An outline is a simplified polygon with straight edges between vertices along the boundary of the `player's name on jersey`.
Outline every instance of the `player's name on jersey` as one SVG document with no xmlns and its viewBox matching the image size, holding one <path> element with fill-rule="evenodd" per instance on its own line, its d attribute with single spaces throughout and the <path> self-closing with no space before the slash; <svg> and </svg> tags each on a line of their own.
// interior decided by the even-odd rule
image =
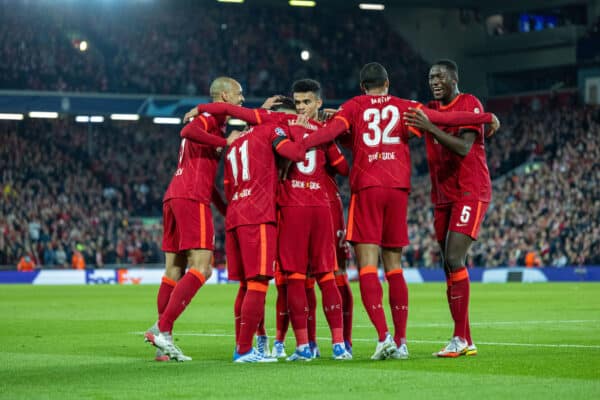
<svg viewBox="0 0 600 400">
<path fill-rule="evenodd" d="M 232 201 L 245 198 L 251 195 L 252 191 L 252 189 L 246 188 L 248 189 L 243 189 L 243 190 L 239 192 L 235 192 L 233 196 L 232 197 Z"/>
<path fill-rule="evenodd" d="M 288 121 L 288 125 L 291 126 L 301 126 L 308 129 L 315 131 L 318 129 L 318 126 L 308 123 L 310 122 L 302 123 L 292 119 Z"/>
<path fill-rule="evenodd" d="M 317 190 L 321 189 L 321 185 L 317 182 L 313 181 L 307 181 L 297 180 L 293 179 L 291 182 L 292 184 L 292 188 L 299 188 L 304 189 Z"/>
<path fill-rule="evenodd" d="M 392 96 L 383 96 L 379 97 L 375 97 L 371 98 L 371 104 L 383 104 L 390 101 L 391 97 Z"/>
<path fill-rule="evenodd" d="M 396 158 L 396 153 L 394 152 L 376 152 L 372 154 L 369 154 L 368 158 L 369 162 L 372 162 L 378 160 L 395 160 Z"/>
</svg>

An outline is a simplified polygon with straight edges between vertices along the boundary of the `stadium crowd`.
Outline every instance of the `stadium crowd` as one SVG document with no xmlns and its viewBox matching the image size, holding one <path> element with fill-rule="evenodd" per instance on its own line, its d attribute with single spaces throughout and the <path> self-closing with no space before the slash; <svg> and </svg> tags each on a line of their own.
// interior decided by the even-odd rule
<svg viewBox="0 0 600 400">
<path fill-rule="evenodd" d="M 366 13 L 355 10 L 339 14 L 332 10 L 294 9 L 283 14 L 278 7 L 212 4 L 188 1 L 145 3 L 126 3 L 86 6 L 71 3 L 64 7 L 52 7 L 45 3 L 22 3 L 3 0 L 0 4 L 3 22 L 0 26 L 0 88 L 17 89 L 197 95 L 208 93 L 208 83 L 218 75 L 234 76 L 241 82 L 248 96 L 268 96 L 280 89 L 282 83 L 309 76 L 322 81 L 325 98 L 345 98 L 355 94 L 358 89 L 355 79 L 358 66 L 375 59 L 395 67 L 391 76 L 397 95 L 415 98 L 426 93 L 425 81 L 417 90 L 413 82 L 422 82 L 428 67 L 410 47 L 377 13 Z M 301 50 L 308 50 L 310 57 L 306 62 L 300 58 Z M 87 46 L 86 51 L 79 51 L 84 40 Z M 335 80 L 330 77 L 348 77 Z"/>
<path fill-rule="evenodd" d="M 118 263 L 162 263 L 160 215 L 162 196 L 175 166 L 179 142 L 178 127 L 158 126 L 142 120 L 138 123 L 102 124 L 100 130 L 60 119 L 53 121 L 28 121 L 1 124 L 0 157 L 2 200 L 0 210 L 0 265 L 15 266 L 22 256 L 29 254 L 38 266 L 71 267 L 73 254 L 81 253 L 87 265 L 100 265 Z M 488 163 L 494 182 L 493 202 L 484 222 L 479 240 L 474 244 L 469 263 L 476 266 L 546 265 L 553 266 L 600 264 L 599 236 L 600 205 L 598 160 L 600 156 L 600 110 L 596 108 L 556 106 L 552 110 L 533 111 L 527 107 L 516 107 L 511 114 L 503 117 L 504 125 L 500 133 L 488 140 Z M 414 174 L 409 213 L 410 245 L 404 252 L 405 266 L 439 267 L 439 252 L 435 239 L 429 197 L 429 180 L 422 143 L 416 141 L 413 147 Z M 223 219 L 215 212 L 216 249 L 215 262 L 224 263 L 224 238 Z M 345 205 L 348 206 L 348 184 L 346 179 L 339 179 Z"/>
</svg>

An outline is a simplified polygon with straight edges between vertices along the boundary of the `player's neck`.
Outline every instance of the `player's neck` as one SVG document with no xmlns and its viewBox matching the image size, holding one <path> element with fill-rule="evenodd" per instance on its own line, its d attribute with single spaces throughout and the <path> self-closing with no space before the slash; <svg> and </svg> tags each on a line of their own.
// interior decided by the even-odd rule
<svg viewBox="0 0 600 400">
<path fill-rule="evenodd" d="M 387 88 L 373 88 L 375 89 L 366 90 L 365 93 L 367 95 L 372 95 L 376 96 L 387 95 L 388 93 L 388 92 Z"/>
<path fill-rule="evenodd" d="M 460 95 L 460 91 L 456 88 L 447 98 L 442 99 L 441 103 L 444 105 L 447 105 L 451 103 L 454 99 Z"/>
</svg>

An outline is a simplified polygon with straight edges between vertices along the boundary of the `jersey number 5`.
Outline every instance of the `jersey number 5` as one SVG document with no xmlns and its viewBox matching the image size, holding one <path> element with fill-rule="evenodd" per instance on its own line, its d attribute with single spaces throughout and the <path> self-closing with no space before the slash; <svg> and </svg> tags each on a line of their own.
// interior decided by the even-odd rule
<svg viewBox="0 0 600 400">
<path fill-rule="evenodd" d="M 399 111 L 397 107 L 392 105 L 388 105 L 382 109 L 372 108 L 366 109 L 363 114 L 364 121 L 368 123 L 368 127 L 371 132 L 363 133 L 363 140 L 366 145 L 372 147 L 377 146 L 381 143 L 386 144 L 396 144 L 400 142 L 400 137 L 395 137 L 389 136 L 397 125 L 400 119 Z M 382 133 L 380 125 L 382 121 L 387 121 L 388 121 Z"/>
<path fill-rule="evenodd" d="M 237 186 L 238 182 L 238 166 L 237 153 L 239 152 L 240 157 L 242 166 L 242 181 L 246 181 L 250 180 L 249 162 L 248 151 L 248 142 L 247 140 L 239 147 L 239 151 L 235 146 L 231 148 L 227 155 L 227 159 L 230 163 L 234 180 L 234 185 Z"/>
</svg>

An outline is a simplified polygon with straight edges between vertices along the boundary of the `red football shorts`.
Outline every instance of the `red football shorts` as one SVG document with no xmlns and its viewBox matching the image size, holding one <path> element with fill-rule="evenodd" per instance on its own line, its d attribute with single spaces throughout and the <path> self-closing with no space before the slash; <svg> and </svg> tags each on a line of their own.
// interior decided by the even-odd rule
<svg viewBox="0 0 600 400">
<path fill-rule="evenodd" d="M 408 191 L 402 189 L 378 187 L 368 187 L 352 195 L 348 217 L 347 232 L 347 240 L 354 243 L 376 244 L 383 247 L 403 247 L 409 244 L 408 235 L 407 217 Z"/>
<path fill-rule="evenodd" d="M 236 227 L 226 232 L 226 242 L 225 247 L 227 260 L 228 280 L 245 281 L 260 276 L 274 277 L 277 253 L 277 228 L 275 224 L 260 224 L 258 225 L 244 225 Z"/>
<path fill-rule="evenodd" d="M 278 248 L 281 270 L 290 273 L 296 272 L 303 274 L 310 273 L 314 275 L 336 270 L 336 261 L 334 241 L 333 224 L 331 220 L 331 213 L 329 207 L 316 206 L 312 207 L 289 206 L 280 208 Z"/>
<path fill-rule="evenodd" d="M 481 224 L 490 203 L 467 199 L 456 202 L 434 206 L 434 224 L 437 241 L 441 242 L 445 241 L 448 230 L 449 231 L 461 233 L 470 237 L 474 240 L 477 240 Z"/>
<path fill-rule="evenodd" d="M 163 202 L 163 237 L 162 250 L 166 252 L 178 253 L 179 252 L 192 249 L 201 249 L 214 250 L 214 231 L 212 213 L 210 206 L 192 199 L 174 198 Z"/>
<path fill-rule="evenodd" d="M 335 240 L 336 256 L 338 264 L 344 266 L 347 259 L 350 259 L 350 251 L 349 246 L 346 240 L 346 233 L 343 210 L 341 199 L 336 197 L 334 201 L 330 201 L 330 209 L 333 225 L 333 231 L 335 235 Z"/>
</svg>

